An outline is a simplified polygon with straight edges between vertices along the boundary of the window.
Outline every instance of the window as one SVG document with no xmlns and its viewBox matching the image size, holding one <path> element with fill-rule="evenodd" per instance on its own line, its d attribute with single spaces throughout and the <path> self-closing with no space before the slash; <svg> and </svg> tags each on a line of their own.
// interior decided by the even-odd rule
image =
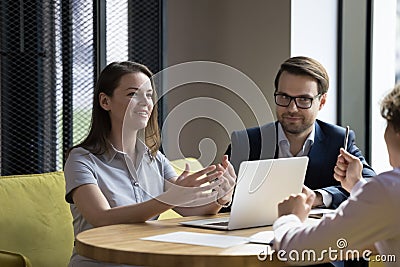
<svg viewBox="0 0 400 267">
<path fill-rule="evenodd" d="M 148 65 L 153 72 L 161 70 L 161 56 L 162 1 L 116 0 L 78 0 L 74 1 L 50 0 L 20 1 L 3 0 L 0 3 L 0 49 L 1 53 L 0 66 L 0 105 L 1 109 L 0 126 L 1 155 L 0 160 L 1 175 L 7 175 L 48 172 L 63 169 L 65 151 L 73 145 L 79 143 L 86 136 L 90 123 L 93 92 L 97 71 L 111 61 L 134 60 Z M 98 52 L 104 48 L 104 55 Z"/>
<path fill-rule="evenodd" d="M 380 101 L 386 93 L 394 87 L 396 77 L 398 77 L 396 66 L 400 66 L 400 59 L 396 58 L 400 51 L 398 43 L 395 39 L 400 40 L 399 27 L 395 28 L 399 21 L 399 13 L 395 11 L 399 8 L 398 4 L 399 0 L 388 0 L 386 1 L 374 1 L 373 20 L 373 39 L 372 52 L 373 56 L 372 73 L 371 112 L 372 126 L 370 130 L 372 134 L 371 137 L 372 142 L 371 147 L 371 163 L 374 170 L 378 173 L 391 169 L 389 162 L 388 155 L 384 138 L 384 132 L 386 125 L 385 121 L 380 114 Z"/>
</svg>

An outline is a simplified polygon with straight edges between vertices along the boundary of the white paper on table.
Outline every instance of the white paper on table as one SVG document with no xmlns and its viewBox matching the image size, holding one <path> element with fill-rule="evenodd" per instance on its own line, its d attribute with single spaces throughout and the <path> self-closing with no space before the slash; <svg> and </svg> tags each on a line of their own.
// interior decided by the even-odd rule
<svg viewBox="0 0 400 267">
<path fill-rule="evenodd" d="M 244 244 L 249 242 L 249 238 L 247 237 L 233 236 L 214 234 L 199 233 L 179 231 L 180 232 L 174 232 L 166 234 L 158 235 L 142 238 L 140 240 L 158 241 L 162 242 L 181 243 L 186 244 L 207 246 L 223 248 L 227 248 L 233 246 Z"/>
<path fill-rule="evenodd" d="M 264 244 L 268 245 L 272 245 L 274 238 L 274 232 L 272 231 L 263 231 L 259 232 L 250 236 L 249 238 L 249 242 L 252 243 Z"/>
</svg>

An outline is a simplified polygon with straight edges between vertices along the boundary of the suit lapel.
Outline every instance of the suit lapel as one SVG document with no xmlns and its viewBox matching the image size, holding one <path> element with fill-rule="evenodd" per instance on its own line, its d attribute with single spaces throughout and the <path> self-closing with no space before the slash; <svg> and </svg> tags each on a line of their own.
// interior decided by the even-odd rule
<svg viewBox="0 0 400 267">
<path fill-rule="evenodd" d="M 323 143 L 324 143 L 325 136 L 320 127 L 318 123 L 317 121 L 315 124 L 315 131 L 314 142 L 309 152 L 308 156 L 311 158 L 317 158 L 322 156 L 322 158 L 324 154 L 325 156 Z"/>
<path fill-rule="evenodd" d="M 261 159 L 269 159 L 276 158 L 277 152 L 277 122 L 273 123 L 271 123 L 261 127 L 261 141 L 262 139 L 261 145 L 262 143 L 261 152 Z"/>
<path fill-rule="evenodd" d="M 327 154 L 325 142 L 325 136 L 320 127 L 317 121 L 315 124 L 315 131 L 314 142 L 308 154 L 309 160 L 307 171 L 305 184 L 312 188 L 314 187 L 318 187 L 321 181 L 317 181 L 322 177 L 320 177 L 323 171 L 321 168 L 326 165 L 325 162 L 327 162 Z"/>
</svg>

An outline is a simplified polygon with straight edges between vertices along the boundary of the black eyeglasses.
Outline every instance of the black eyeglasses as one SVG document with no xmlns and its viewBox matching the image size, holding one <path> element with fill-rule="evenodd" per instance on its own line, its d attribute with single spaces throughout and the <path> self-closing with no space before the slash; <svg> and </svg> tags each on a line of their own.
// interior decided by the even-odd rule
<svg viewBox="0 0 400 267">
<path fill-rule="evenodd" d="M 319 94 L 313 97 L 293 97 L 283 93 L 274 93 L 275 101 L 275 102 L 278 106 L 287 107 L 289 106 L 292 100 L 294 100 L 296 106 L 299 108 L 303 109 L 307 109 L 311 108 L 314 99 L 318 98 L 322 94 Z"/>
</svg>

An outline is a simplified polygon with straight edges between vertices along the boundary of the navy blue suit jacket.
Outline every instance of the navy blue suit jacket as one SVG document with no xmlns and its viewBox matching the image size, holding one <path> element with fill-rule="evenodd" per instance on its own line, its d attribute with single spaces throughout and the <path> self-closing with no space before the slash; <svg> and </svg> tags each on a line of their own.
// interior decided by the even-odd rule
<svg viewBox="0 0 400 267">
<path fill-rule="evenodd" d="M 340 186 L 340 182 L 336 181 L 333 176 L 339 150 L 344 144 L 345 132 L 345 128 L 330 124 L 317 120 L 315 124 L 315 135 L 314 142 L 308 154 L 309 160 L 304 184 L 313 190 L 318 189 L 322 189 L 328 192 L 332 195 L 332 208 L 338 207 L 350 194 Z M 240 163 L 245 160 L 255 160 L 262 159 L 277 158 L 278 153 L 277 136 L 277 122 L 257 127 L 252 128 L 241 131 L 233 132 L 231 138 L 231 144 L 228 148 L 226 153 L 229 157 L 237 173 Z M 363 177 L 372 177 L 376 175 L 372 168 L 367 163 L 360 150 L 355 143 L 355 135 L 353 131 L 350 131 L 347 150 L 352 154 L 360 159 L 363 165 L 363 169 L 362 173 Z"/>
</svg>

